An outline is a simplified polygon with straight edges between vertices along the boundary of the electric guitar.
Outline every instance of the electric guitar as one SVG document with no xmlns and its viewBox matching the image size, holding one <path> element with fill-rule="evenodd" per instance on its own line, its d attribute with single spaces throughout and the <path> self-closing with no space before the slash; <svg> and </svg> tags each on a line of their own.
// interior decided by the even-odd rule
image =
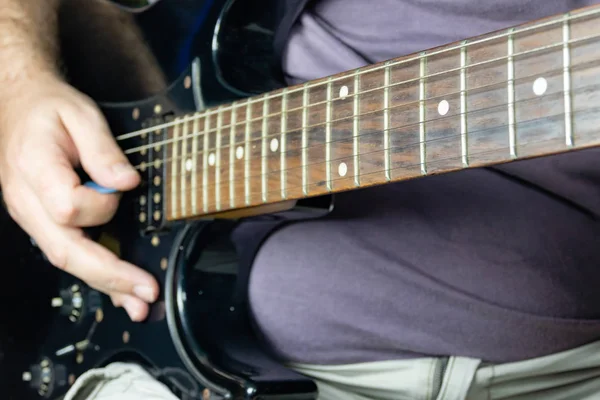
<svg viewBox="0 0 600 400">
<path fill-rule="evenodd" d="M 196 60 L 164 93 L 137 103 L 101 105 L 119 144 L 145 180 L 138 190 L 125 194 L 112 237 L 108 228 L 99 239 L 127 260 L 152 272 L 162 285 L 162 295 L 145 323 L 131 323 L 122 309 L 115 309 L 107 298 L 69 276 L 59 273 L 58 290 L 47 302 L 48 324 L 38 352 L 21 378 L 36 397 L 53 398 L 62 395 L 83 371 L 118 360 L 133 360 L 143 364 L 183 399 L 316 399 L 316 384 L 281 365 L 262 349 L 249 321 L 236 250 L 229 237 L 238 220 L 246 218 L 317 218 L 332 209 L 336 193 L 471 168 L 481 168 L 519 160 L 597 147 L 600 143 L 600 7 L 587 8 L 286 88 L 269 73 L 270 55 L 264 52 L 252 55 L 247 44 L 269 43 L 273 32 L 250 22 L 247 2 L 216 2 Z M 27 261 L 44 266 L 42 255 L 28 252 Z"/>
</svg>

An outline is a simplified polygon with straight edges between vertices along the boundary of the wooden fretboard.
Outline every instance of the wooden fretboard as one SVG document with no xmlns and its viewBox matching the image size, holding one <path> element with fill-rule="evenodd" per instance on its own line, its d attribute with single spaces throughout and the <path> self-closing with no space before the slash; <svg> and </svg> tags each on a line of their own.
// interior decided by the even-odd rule
<svg viewBox="0 0 600 400">
<path fill-rule="evenodd" d="M 510 29 L 272 92 L 176 119 L 168 131 L 165 192 L 166 216 L 169 221 L 343 191 L 468 168 L 479 167 L 600 145 L 600 8 L 592 7 Z"/>
</svg>

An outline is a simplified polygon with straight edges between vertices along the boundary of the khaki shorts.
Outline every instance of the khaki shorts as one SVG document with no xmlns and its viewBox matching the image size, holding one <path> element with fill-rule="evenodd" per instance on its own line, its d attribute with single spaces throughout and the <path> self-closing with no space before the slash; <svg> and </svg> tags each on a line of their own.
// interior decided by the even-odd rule
<svg viewBox="0 0 600 400">
<path fill-rule="evenodd" d="M 320 400 L 363 400 L 367 399 L 388 400 L 435 400 L 490 400 L 494 399 L 533 400 L 600 399 L 600 341 L 577 348 L 538 358 L 517 362 L 501 364 L 483 364 L 480 360 L 462 357 L 432 358 L 336 366 L 290 365 L 296 370 L 314 378 L 319 388 Z"/>
<path fill-rule="evenodd" d="M 408 360 L 379 362 L 334 366 L 323 366 L 294 364 L 290 367 L 314 379 L 319 389 L 319 400 L 490 400 L 494 399 L 533 400 L 600 399 L 600 341 L 577 348 L 543 357 L 512 363 L 487 365 L 476 359 L 460 357 L 436 358 L 423 358 Z M 167 388 L 137 365 L 116 363 L 101 369 L 89 371 L 78 379 L 64 400 L 178 400 Z"/>
</svg>

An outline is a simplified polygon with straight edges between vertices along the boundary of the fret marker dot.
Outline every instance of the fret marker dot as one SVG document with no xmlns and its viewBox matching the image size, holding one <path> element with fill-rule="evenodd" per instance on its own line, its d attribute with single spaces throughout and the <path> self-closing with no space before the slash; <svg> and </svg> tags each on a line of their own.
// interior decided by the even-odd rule
<svg viewBox="0 0 600 400">
<path fill-rule="evenodd" d="M 187 159 L 185 163 L 185 168 L 187 171 L 191 171 L 193 166 L 193 163 L 191 159 Z"/>
<path fill-rule="evenodd" d="M 210 166 L 214 166 L 216 162 L 216 157 L 214 153 L 210 153 L 208 158 L 208 162 Z"/>
<path fill-rule="evenodd" d="M 270 144 L 270 148 L 272 152 L 276 152 L 278 148 L 279 144 L 278 140 L 275 138 L 271 140 Z"/>
<path fill-rule="evenodd" d="M 533 86 L 533 90 L 536 95 L 539 96 L 543 95 L 546 91 L 548 87 L 548 84 L 546 79 L 542 77 L 535 79 Z"/>
<path fill-rule="evenodd" d="M 450 106 L 447 100 L 442 100 L 438 105 L 438 113 L 443 116 L 447 114 L 450 108 Z"/>
<path fill-rule="evenodd" d="M 340 92 L 339 95 L 341 99 L 345 99 L 349 94 L 349 90 L 348 86 L 343 86 L 340 88 Z"/>
<path fill-rule="evenodd" d="M 338 172 L 341 177 L 347 176 L 346 175 L 348 171 L 348 168 L 346 163 L 342 162 L 339 166 L 338 168 Z"/>
<path fill-rule="evenodd" d="M 243 158 L 244 154 L 244 148 L 242 146 L 238 146 L 236 150 L 236 158 L 239 160 Z"/>
</svg>

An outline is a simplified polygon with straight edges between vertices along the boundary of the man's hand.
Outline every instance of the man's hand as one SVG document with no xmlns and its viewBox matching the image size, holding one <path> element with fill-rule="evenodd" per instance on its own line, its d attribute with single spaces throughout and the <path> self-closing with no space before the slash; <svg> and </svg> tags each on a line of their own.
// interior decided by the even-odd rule
<svg viewBox="0 0 600 400">
<path fill-rule="evenodd" d="M 115 142 L 101 113 L 93 101 L 52 74 L 30 80 L 14 81 L 0 92 L 0 181 L 9 213 L 43 250 L 52 264 L 83 280 L 92 287 L 110 295 L 115 305 L 124 307 L 132 319 L 138 321 L 147 318 L 148 302 L 153 302 L 158 294 L 158 285 L 150 274 L 120 259 L 103 247 L 87 238 L 81 228 L 99 225 L 107 222 L 113 217 L 119 203 L 119 196 L 115 194 L 101 194 L 83 185 L 73 168 L 80 165 L 97 184 L 122 191 L 130 190 L 139 184 L 139 177 Z"/>
</svg>

